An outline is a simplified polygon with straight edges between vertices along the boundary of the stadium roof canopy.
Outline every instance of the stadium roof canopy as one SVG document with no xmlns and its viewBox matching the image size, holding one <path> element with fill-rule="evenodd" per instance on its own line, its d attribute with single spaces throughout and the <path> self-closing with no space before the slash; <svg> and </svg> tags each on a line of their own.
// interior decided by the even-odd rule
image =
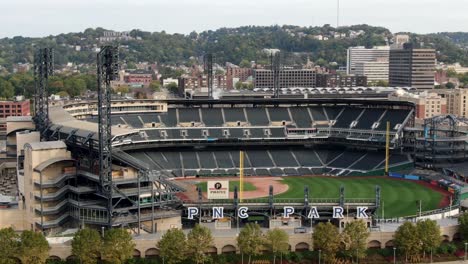
<svg viewBox="0 0 468 264">
<path fill-rule="evenodd" d="M 85 137 L 91 134 L 93 139 L 98 139 L 98 125 L 99 124 L 80 120 L 79 121 L 61 107 L 51 107 L 49 110 L 49 118 L 52 124 L 56 126 L 56 128 L 60 127 L 60 131 L 67 133 L 74 131 L 77 136 Z M 123 128 L 117 126 L 113 126 L 111 131 L 113 137 L 117 137 L 124 136 L 136 133 L 137 132 L 131 129 Z"/>
</svg>

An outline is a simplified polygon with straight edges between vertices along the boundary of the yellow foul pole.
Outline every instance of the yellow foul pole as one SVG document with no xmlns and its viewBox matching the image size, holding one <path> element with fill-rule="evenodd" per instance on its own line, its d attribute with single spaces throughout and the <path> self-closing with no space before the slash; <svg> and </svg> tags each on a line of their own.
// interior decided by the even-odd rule
<svg viewBox="0 0 468 264">
<path fill-rule="evenodd" d="M 240 151 L 239 156 L 240 165 L 239 168 L 240 183 L 239 190 L 239 199 L 241 203 L 243 198 L 243 193 L 244 185 L 243 187 L 244 175 L 244 152 L 242 151 Z"/>
<path fill-rule="evenodd" d="M 389 174 L 389 157 L 390 139 L 390 122 L 387 122 L 386 137 L 386 149 L 385 156 L 385 175 L 388 176 Z"/>
</svg>

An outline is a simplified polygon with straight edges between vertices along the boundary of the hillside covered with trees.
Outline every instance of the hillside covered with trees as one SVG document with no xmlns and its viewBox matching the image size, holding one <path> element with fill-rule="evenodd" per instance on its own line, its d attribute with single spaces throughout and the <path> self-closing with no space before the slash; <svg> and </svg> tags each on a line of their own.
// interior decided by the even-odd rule
<svg viewBox="0 0 468 264">
<path fill-rule="evenodd" d="M 307 58 L 324 65 L 334 61 L 341 66 L 346 65 L 346 48 L 353 46 L 366 46 L 383 45 L 391 42 L 393 34 L 386 28 L 363 25 L 335 28 L 328 25 L 320 27 L 310 27 L 286 26 L 249 26 L 234 28 L 223 28 L 201 32 L 193 32 L 187 35 L 179 34 L 169 34 L 165 32 L 147 32 L 139 30 L 134 30 L 129 33 L 132 39 L 118 41 L 121 48 L 121 59 L 130 63 L 145 61 L 169 64 L 190 64 L 205 53 L 210 52 L 214 54 L 218 63 L 230 62 L 238 64 L 243 60 L 267 63 L 268 59 L 262 49 L 279 49 L 286 54 L 285 63 L 291 64 L 305 62 Z M 11 72 L 14 63 L 32 63 L 34 47 L 55 47 L 55 60 L 57 65 L 65 65 L 70 62 L 83 67 L 83 71 L 95 61 L 96 48 L 104 44 L 98 40 L 106 30 L 102 28 L 87 29 L 83 32 L 63 34 L 41 38 L 16 37 L 0 39 L 0 66 Z M 450 63 L 458 61 L 463 65 L 468 65 L 468 52 L 460 43 L 465 43 L 467 34 L 462 33 L 451 36 L 440 34 L 417 35 L 412 34 L 412 41 L 418 46 L 438 49 L 438 61 Z M 351 36 L 354 31 L 360 33 Z"/>
</svg>

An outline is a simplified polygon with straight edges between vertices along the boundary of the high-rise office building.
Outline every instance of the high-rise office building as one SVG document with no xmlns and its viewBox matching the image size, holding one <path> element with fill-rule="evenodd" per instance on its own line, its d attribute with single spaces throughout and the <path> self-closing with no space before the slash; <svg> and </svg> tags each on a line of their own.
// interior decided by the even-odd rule
<svg viewBox="0 0 468 264">
<path fill-rule="evenodd" d="M 435 49 L 416 49 L 411 46 L 413 45 L 406 43 L 403 49 L 393 49 L 390 51 L 389 70 L 389 86 L 413 87 L 419 89 L 434 89 L 434 74 L 436 57 L 435 56 Z"/>
<path fill-rule="evenodd" d="M 356 65 L 357 63 L 377 61 L 377 60 L 382 61 L 388 60 L 389 56 L 390 48 L 389 46 L 376 46 L 372 48 L 366 48 L 362 46 L 352 47 L 348 48 L 347 53 L 347 74 L 356 74 L 355 69 L 356 71 Z"/>
<path fill-rule="evenodd" d="M 389 64 L 388 60 L 378 60 L 376 61 L 364 62 L 360 62 L 356 64 L 355 73 L 356 75 L 361 76 L 366 76 L 367 78 L 368 83 L 375 83 L 379 81 L 383 81 L 388 82 L 389 76 Z"/>
</svg>

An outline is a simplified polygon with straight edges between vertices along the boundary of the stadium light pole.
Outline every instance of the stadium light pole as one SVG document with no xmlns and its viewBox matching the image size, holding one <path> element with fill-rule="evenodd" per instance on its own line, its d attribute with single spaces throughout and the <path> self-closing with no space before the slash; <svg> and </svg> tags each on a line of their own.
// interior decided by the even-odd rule
<svg viewBox="0 0 468 264">
<path fill-rule="evenodd" d="M 396 247 L 393 247 L 393 263 L 396 264 Z"/>
<path fill-rule="evenodd" d="M 431 249 L 430 254 L 431 252 L 430 259 L 430 263 L 434 262 L 433 261 L 433 250 L 431 246 Z"/>
<path fill-rule="evenodd" d="M 465 250 L 464 259 L 465 263 L 467 259 L 467 247 L 468 243 L 466 242 L 464 244 L 465 246 Z"/>
</svg>

